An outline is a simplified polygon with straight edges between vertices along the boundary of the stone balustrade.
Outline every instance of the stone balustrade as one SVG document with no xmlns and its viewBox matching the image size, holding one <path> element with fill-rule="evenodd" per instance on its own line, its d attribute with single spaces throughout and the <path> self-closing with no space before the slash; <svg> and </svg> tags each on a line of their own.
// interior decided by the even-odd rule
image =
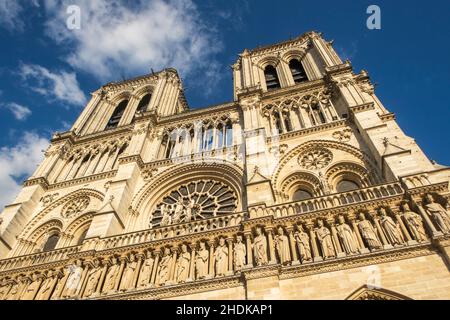
<svg viewBox="0 0 450 320">
<path fill-rule="evenodd" d="M 67 259 L 69 255 L 77 252 L 82 246 L 71 246 L 46 252 L 42 252 L 26 255 L 0 260 L 0 272 L 6 271 L 8 270 L 22 268 L 44 264 Z"/>
<path fill-rule="evenodd" d="M 288 216 L 297 214 L 308 213 L 321 210 L 337 208 L 343 206 L 374 200 L 378 200 L 394 196 L 403 194 L 404 191 L 399 183 L 390 183 L 356 190 L 342 193 L 338 193 L 319 197 L 312 198 L 307 200 L 274 205 L 268 207 L 262 206 L 256 206 L 249 208 L 250 218 L 272 215 L 272 216 L 277 217 Z"/>
</svg>

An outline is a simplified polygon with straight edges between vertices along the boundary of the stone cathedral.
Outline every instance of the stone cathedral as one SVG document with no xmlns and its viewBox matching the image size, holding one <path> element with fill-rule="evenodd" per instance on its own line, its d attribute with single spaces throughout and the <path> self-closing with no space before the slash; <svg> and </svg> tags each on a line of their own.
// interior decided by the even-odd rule
<svg viewBox="0 0 450 320">
<path fill-rule="evenodd" d="M 429 160 L 414 140 L 401 130 L 394 115 L 378 100 L 367 71 L 356 72 L 349 61 L 342 61 L 329 42 L 320 33 L 310 32 L 291 40 L 242 52 L 233 66 L 233 101 L 190 111 L 177 70 L 171 68 L 124 81 L 109 83 L 97 90 L 69 131 L 55 134 L 41 164 L 25 182 L 19 196 L 0 214 L 0 300 L 119 299 L 450 299 L 450 251 L 449 168 Z"/>
</svg>

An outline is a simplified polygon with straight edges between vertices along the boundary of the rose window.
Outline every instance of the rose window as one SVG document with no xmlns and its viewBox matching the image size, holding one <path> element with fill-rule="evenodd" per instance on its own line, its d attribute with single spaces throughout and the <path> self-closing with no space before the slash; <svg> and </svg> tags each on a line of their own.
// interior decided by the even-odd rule
<svg viewBox="0 0 450 320">
<path fill-rule="evenodd" d="M 80 197 L 71 201 L 64 207 L 62 211 L 61 216 L 65 218 L 71 218 L 79 214 L 87 208 L 90 202 L 90 201 L 89 197 L 85 196 L 86 197 Z"/>
<path fill-rule="evenodd" d="M 299 164 L 306 169 L 311 170 L 317 170 L 326 167 L 332 160 L 332 154 L 329 150 L 325 149 L 315 149 L 308 152 L 299 158 Z"/>
<path fill-rule="evenodd" d="M 157 206 L 152 215 L 150 221 L 150 226 L 161 226 L 192 221 L 199 220 L 220 215 L 230 214 L 235 212 L 237 207 L 237 198 L 233 190 L 225 184 L 217 181 L 205 180 L 201 180 L 182 185 L 165 196 Z"/>
</svg>

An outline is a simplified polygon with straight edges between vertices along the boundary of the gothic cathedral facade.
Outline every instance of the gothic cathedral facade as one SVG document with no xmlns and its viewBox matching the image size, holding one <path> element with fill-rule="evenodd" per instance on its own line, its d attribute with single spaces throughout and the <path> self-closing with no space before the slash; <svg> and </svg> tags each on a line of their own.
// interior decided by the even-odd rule
<svg viewBox="0 0 450 320">
<path fill-rule="evenodd" d="M 417 144 L 400 129 L 393 113 L 389 112 L 377 97 L 367 72 L 355 73 L 349 61 L 343 61 L 320 33 L 309 32 L 301 36 L 278 44 L 242 51 L 233 67 L 233 102 L 193 110 L 189 109 L 177 71 L 171 68 L 125 81 L 108 83 L 93 93 L 91 99 L 69 131 L 55 134 L 42 162 L 32 176 L 26 180 L 17 198 L 0 214 L 0 300 L 109 299 L 450 299 L 450 259 L 449 168 L 430 161 Z"/>
</svg>

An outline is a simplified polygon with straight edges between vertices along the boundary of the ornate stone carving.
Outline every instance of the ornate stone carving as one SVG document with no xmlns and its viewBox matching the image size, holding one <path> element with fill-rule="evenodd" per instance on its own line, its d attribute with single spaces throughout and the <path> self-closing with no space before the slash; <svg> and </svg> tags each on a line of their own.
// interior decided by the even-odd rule
<svg viewBox="0 0 450 320">
<path fill-rule="evenodd" d="M 412 211 L 407 203 L 403 203 L 405 204 L 402 204 L 403 216 L 407 226 L 413 237 L 417 242 L 422 242 L 427 240 L 427 236 L 423 222 L 423 220 L 420 215 Z"/>
<path fill-rule="evenodd" d="M 106 274 L 102 291 L 104 293 L 110 293 L 114 291 L 116 287 L 119 269 L 120 267 L 118 263 L 118 261 L 116 257 L 112 257 L 111 260 L 110 265 Z"/>
<path fill-rule="evenodd" d="M 397 245 L 403 245 L 405 242 L 402 235 L 398 225 L 393 220 L 393 219 L 386 214 L 386 210 L 384 208 L 380 208 L 379 210 L 380 216 L 380 223 L 383 230 L 389 243 L 394 246 Z"/>
<path fill-rule="evenodd" d="M 281 227 L 280 226 L 277 230 L 277 234 L 275 237 L 275 249 L 276 249 L 279 260 L 282 265 L 287 265 L 291 264 L 291 256 L 289 243 L 289 239 L 285 234 L 285 230 Z"/>
<path fill-rule="evenodd" d="M 219 243 L 214 252 L 215 265 L 216 277 L 223 276 L 225 275 L 228 270 L 228 256 L 229 254 L 228 249 L 226 245 L 225 240 L 222 236 L 219 240 Z"/>
<path fill-rule="evenodd" d="M 208 268 L 209 254 L 207 249 L 206 248 L 205 242 L 201 241 L 199 244 L 199 249 L 197 253 L 196 260 L 195 269 L 196 267 L 196 279 L 204 279 L 208 274 Z"/>
<path fill-rule="evenodd" d="M 232 189 L 223 183 L 217 181 L 207 180 L 201 180 L 185 184 L 170 192 L 157 206 L 152 215 L 152 219 L 150 222 L 152 226 L 163 226 L 207 218 L 223 214 L 235 213 L 237 205 L 237 197 Z"/>
<path fill-rule="evenodd" d="M 147 254 L 144 262 L 142 265 L 139 276 L 138 283 L 138 287 L 146 287 L 150 285 L 151 280 L 151 276 L 153 269 L 154 259 L 153 259 L 151 251 L 147 251 Z"/>
<path fill-rule="evenodd" d="M 350 129 L 346 129 L 342 130 L 333 132 L 332 137 L 337 140 L 341 142 L 346 142 L 350 141 L 352 134 L 352 130 Z"/>
<path fill-rule="evenodd" d="M 65 205 L 62 210 L 61 215 L 64 218 L 72 218 L 77 215 L 81 213 L 89 206 L 90 202 L 90 198 L 86 196 L 84 196 L 76 198 Z"/>
<path fill-rule="evenodd" d="M 189 276 L 189 272 L 190 262 L 191 256 L 187 249 L 187 245 L 186 244 L 182 244 L 180 254 L 179 254 L 176 266 L 176 279 L 177 283 L 181 283 L 186 282 Z"/>
<path fill-rule="evenodd" d="M 236 271 L 240 271 L 245 266 L 246 252 L 246 248 L 244 242 L 243 244 L 243 239 L 241 235 L 237 235 L 236 237 L 236 241 L 234 245 L 234 252 L 233 250 L 234 257 L 233 262 L 234 260 L 234 267 Z"/>
<path fill-rule="evenodd" d="M 66 283 L 62 293 L 62 297 L 65 298 L 69 298 L 74 297 L 77 293 L 81 286 L 81 278 L 83 271 L 82 263 L 81 260 L 77 260 L 74 265 L 69 265 L 68 268 L 67 273 L 68 275 Z"/>
<path fill-rule="evenodd" d="M 304 168 L 310 170 L 318 170 L 323 168 L 327 166 L 332 161 L 333 157 L 332 153 L 328 150 L 323 148 L 318 148 L 309 151 L 305 154 L 299 157 L 299 164 Z"/>
<path fill-rule="evenodd" d="M 343 248 L 346 254 L 354 254 L 358 252 L 358 247 L 356 238 L 352 230 L 349 225 L 346 224 L 344 218 L 341 214 L 338 218 L 338 224 L 336 227 L 337 233 L 340 240 Z"/>
<path fill-rule="evenodd" d="M 440 230 L 441 231 L 445 233 L 449 233 L 450 231 L 450 217 L 448 211 L 443 208 L 443 206 L 436 202 L 435 202 L 433 197 L 431 194 L 427 194 L 425 200 L 426 198 L 427 205 L 426 203 L 425 208 L 427 212 L 435 224 Z"/>
<path fill-rule="evenodd" d="M 163 254 L 163 256 L 158 267 L 158 272 L 156 284 L 163 285 L 169 280 L 171 266 L 172 262 L 172 258 L 171 253 L 169 248 L 165 248 Z"/>
<path fill-rule="evenodd" d="M 86 285 L 83 295 L 83 297 L 89 297 L 95 294 L 98 283 L 99 282 L 102 271 L 99 260 L 95 259 L 92 266 L 89 268 L 86 277 L 87 278 Z"/>
<path fill-rule="evenodd" d="M 256 264 L 258 266 L 266 265 L 268 263 L 267 250 L 267 240 L 260 227 L 255 228 L 256 236 L 254 239 L 253 246 L 253 252 Z"/>
<path fill-rule="evenodd" d="M 330 230 L 326 227 L 324 225 L 323 220 L 319 219 L 317 223 L 318 223 L 318 228 L 316 228 L 315 232 L 321 248 L 322 254 L 324 259 L 327 259 L 336 257 L 336 254 L 335 249 L 333 244 Z"/>
<path fill-rule="evenodd" d="M 364 239 L 371 250 L 381 249 L 382 245 L 379 240 L 373 227 L 373 226 L 370 221 L 366 220 L 364 213 L 360 213 L 359 216 L 360 220 L 358 223 L 358 227 L 360 231 L 362 238 Z"/>
<path fill-rule="evenodd" d="M 299 225 L 298 227 L 298 231 L 296 231 L 294 235 L 299 251 L 300 255 L 300 259 L 302 263 L 308 262 L 312 261 L 311 248 L 310 243 L 310 239 L 307 233 L 303 230 L 303 225 Z"/>
</svg>

